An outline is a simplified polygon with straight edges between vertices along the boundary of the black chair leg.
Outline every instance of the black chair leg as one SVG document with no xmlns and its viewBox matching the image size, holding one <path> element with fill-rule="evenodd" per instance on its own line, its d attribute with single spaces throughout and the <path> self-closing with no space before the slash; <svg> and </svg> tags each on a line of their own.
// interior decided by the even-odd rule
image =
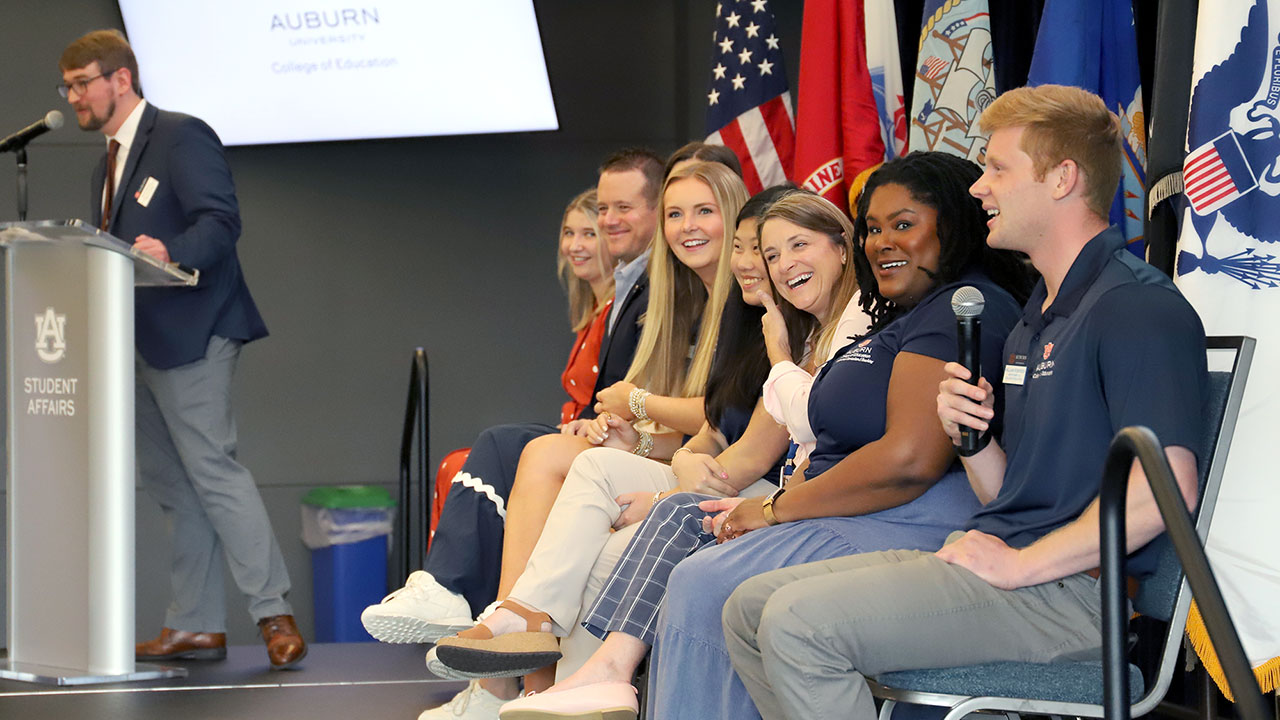
<svg viewBox="0 0 1280 720">
<path fill-rule="evenodd" d="M 1206 671 L 1202 664 L 1198 664 L 1196 668 L 1195 673 L 1199 688 L 1199 701 L 1200 717 L 1204 720 L 1216 720 L 1218 716 L 1218 688 Z"/>
</svg>

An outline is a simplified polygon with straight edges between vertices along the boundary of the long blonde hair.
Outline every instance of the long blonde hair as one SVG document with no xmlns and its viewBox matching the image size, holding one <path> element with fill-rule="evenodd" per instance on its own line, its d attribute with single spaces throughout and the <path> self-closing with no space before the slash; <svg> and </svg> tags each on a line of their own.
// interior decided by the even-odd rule
<svg viewBox="0 0 1280 720">
<path fill-rule="evenodd" d="M 664 183 L 662 197 L 664 208 L 666 190 L 677 180 L 695 178 L 711 189 L 724 223 L 720 257 L 710 295 L 695 272 L 676 259 L 665 237 L 664 222 L 660 220 L 652 242 L 649 266 L 649 299 L 636 352 L 626 380 L 660 395 L 687 397 L 702 397 L 717 343 L 721 314 L 733 281 L 730 266 L 734 220 L 749 197 L 742 179 L 726 166 L 715 163 L 698 162 L 673 173 Z M 689 345 L 696 323 L 698 331 L 693 360 L 689 362 Z"/>
<path fill-rule="evenodd" d="M 590 324 L 598 309 L 598 304 L 591 284 L 575 275 L 557 243 L 557 270 L 561 283 L 567 289 L 569 304 L 569 316 L 572 328 L 576 332 Z M 596 190 L 592 188 L 580 193 L 567 206 L 562 217 L 560 228 L 562 233 L 569 214 L 576 210 L 585 214 L 596 233 L 597 241 L 595 251 L 595 260 L 599 267 L 599 271 L 606 276 L 611 277 L 612 258 L 603 237 L 599 232 L 597 226 L 598 210 Z M 599 300 L 603 302 L 613 295 L 612 286 L 607 295 Z"/>
<path fill-rule="evenodd" d="M 777 218 L 788 221 L 802 228 L 825 235 L 834 244 L 844 250 L 845 260 L 837 286 L 833 290 L 833 296 L 824 317 L 817 318 L 819 324 L 811 357 L 824 359 L 829 353 L 839 321 L 858 289 L 854 258 L 858 251 L 854 243 L 855 229 L 848 217 L 838 208 L 825 198 L 809 192 L 794 192 L 783 197 L 770 206 L 761 217 L 758 227 L 762 229 L 768 220 Z"/>
</svg>

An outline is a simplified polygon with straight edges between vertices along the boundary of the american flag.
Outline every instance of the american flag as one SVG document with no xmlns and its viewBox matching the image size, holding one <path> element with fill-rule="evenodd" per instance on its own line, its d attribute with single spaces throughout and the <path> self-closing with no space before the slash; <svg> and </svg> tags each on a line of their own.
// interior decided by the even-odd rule
<svg viewBox="0 0 1280 720">
<path fill-rule="evenodd" d="M 1256 187 L 1256 181 L 1233 132 L 1228 131 L 1188 154 L 1184 164 L 1184 179 L 1185 193 L 1194 211 L 1201 216 L 1212 213 Z"/>
<path fill-rule="evenodd" d="M 707 143 L 728 145 L 741 160 L 748 192 L 754 194 L 766 187 L 785 181 L 791 172 L 795 142 L 793 113 L 788 83 L 773 15 L 767 8 L 768 0 L 718 2 L 710 87 L 707 96 Z"/>
<path fill-rule="evenodd" d="M 936 78 L 943 70 L 947 69 L 949 64 L 936 56 L 930 56 L 923 63 L 920 72 L 930 79 Z"/>
</svg>

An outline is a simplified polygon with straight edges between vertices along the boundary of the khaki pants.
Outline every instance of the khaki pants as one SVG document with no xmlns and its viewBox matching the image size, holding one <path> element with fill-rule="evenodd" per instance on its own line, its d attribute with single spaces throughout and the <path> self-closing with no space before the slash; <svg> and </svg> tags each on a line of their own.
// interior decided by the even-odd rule
<svg viewBox="0 0 1280 720">
<path fill-rule="evenodd" d="M 1066 656 L 1080 658 L 1100 649 L 1100 582 L 1083 573 L 1012 591 L 999 590 L 965 569 L 944 562 L 931 552 L 889 551 L 844 557 L 785 568 L 760 575 L 741 584 L 724 607 L 723 624 L 730 658 L 763 718 L 853 717 L 859 720 L 874 720 L 877 713 L 863 677 L 898 670 L 943 667 L 1002 661 L 1046 662 Z"/>
</svg>

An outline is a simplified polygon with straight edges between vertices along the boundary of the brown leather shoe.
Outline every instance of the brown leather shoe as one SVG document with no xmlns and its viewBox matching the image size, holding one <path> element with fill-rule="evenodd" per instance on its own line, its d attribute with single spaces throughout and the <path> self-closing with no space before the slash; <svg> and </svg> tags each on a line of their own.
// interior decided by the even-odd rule
<svg viewBox="0 0 1280 720">
<path fill-rule="evenodd" d="M 135 660 L 146 661 L 186 659 L 199 660 L 223 660 L 226 656 L 226 633 L 193 633 L 163 627 L 158 638 L 145 642 L 137 643 L 135 647 Z"/>
<path fill-rule="evenodd" d="M 292 615 L 285 614 L 264 618 L 257 622 L 267 649 L 272 671 L 289 668 L 305 657 L 307 650 L 306 644 L 298 630 Z"/>
</svg>

